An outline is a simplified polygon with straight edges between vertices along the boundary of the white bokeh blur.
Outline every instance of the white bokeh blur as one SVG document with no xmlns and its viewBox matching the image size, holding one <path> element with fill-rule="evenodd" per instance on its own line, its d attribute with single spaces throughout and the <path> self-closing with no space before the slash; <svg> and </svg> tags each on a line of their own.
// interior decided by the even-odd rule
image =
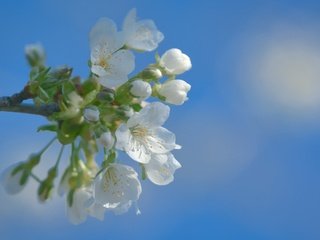
<svg viewBox="0 0 320 240">
<path fill-rule="evenodd" d="M 310 24 L 297 25 L 274 21 L 270 26 L 252 30 L 250 34 L 244 35 L 237 46 L 242 49 L 237 61 L 237 65 L 238 71 L 234 74 L 245 90 L 245 94 L 248 101 L 254 107 L 254 111 L 265 114 L 266 113 L 276 114 L 281 117 L 288 117 L 304 119 L 313 118 L 320 113 L 320 37 L 317 33 L 318 25 Z"/>
</svg>

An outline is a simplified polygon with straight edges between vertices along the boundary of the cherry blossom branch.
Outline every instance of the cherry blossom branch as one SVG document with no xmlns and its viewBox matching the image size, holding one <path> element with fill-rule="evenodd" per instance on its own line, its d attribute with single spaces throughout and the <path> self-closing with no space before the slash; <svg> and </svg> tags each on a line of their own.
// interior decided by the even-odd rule
<svg viewBox="0 0 320 240">
<path fill-rule="evenodd" d="M 59 109 L 57 105 L 56 104 L 52 104 L 44 105 L 37 106 L 33 104 L 23 104 L 22 102 L 25 100 L 30 99 L 32 98 L 32 94 L 28 91 L 28 87 L 25 87 L 21 92 L 11 95 L 13 96 L 8 96 L 0 97 L 0 111 L 11 112 L 23 113 L 30 114 L 45 116 L 45 117 L 49 116 L 53 113 L 59 111 Z"/>
<path fill-rule="evenodd" d="M 59 110 L 57 104 L 50 104 L 37 106 L 33 104 L 23 104 L 6 106 L 2 106 L 1 103 L 1 99 L 0 101 L 0 111 L 10 112 L 23 113 L 37 115 L 43 116 L 47 117 L 51 115 L 55 112 L 58 112 Z"/>
</svg>

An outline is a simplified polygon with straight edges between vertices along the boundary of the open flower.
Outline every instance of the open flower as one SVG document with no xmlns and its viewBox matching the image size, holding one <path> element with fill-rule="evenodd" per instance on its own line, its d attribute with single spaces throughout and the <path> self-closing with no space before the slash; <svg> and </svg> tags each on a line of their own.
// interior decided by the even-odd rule
<svg viewBox="0 0 320 240">
<path fill-rule="evenodd" d="M 137 201 L 142 191 L 141 185 L 137 174 L 134 169 L 128 166 L 116 163 L 112 164 L 97 176 L 94 182 L 94 196 L 95 202 L 102 205 L 106 208 L 113 211 L 118 214 L 124 213 L 129 209 L 133 202 Z"/>
<path fill-rule="evenodd" d="M 154 154 L 151 159 L 149 163 L 144 165 L 145 171 L 147 176 L 149 180 L 158 185 L 166 185 L 170 183 L 174 180 L 174 174 L 175 170 L 181 168 L 181 165 L 170 152 L 169 154 Z"/>
<path fill-rule="evenodd" d="M 177 105 L 181 105 L 187 100 L 188 100 L 187 94 L 190 90 L 191 89 L 191 85 L 186 82 L 182 80 L 169 80 L 163 84 L 159 87 L 158 92 L 162 97 L 164 97 L 166 102 L 169 103 Z"/>
<path fill-rule="evenodd" d="M 190 58 L 185 54 L 181 52 L 181 50 L 176 48 L 172 48 L 172 49 L 166 51 L 161 57 L 159 62 L 160 66 L 164 68 L 166 73 L 172 75 L 182 74 L 183 73 L 189 70 L 192 66 Z"/>
<path fill-rule="evenodd" d="M 170 108 L 162 103 L 156 102 L 154 103 L 150 103 L 139 112 L 131 116 L 127 122 L 127 124 L 123 124 L 116 130 L 117 144 L 117 148 L 123 150 L 134 160 L 145 164 L 150 161 L 152 154 L 162 154 L 167 153 L 177 147 L 174 134 L 166 129 L 161 127 L 167 119 L 169 115 Z"/>
<path fill-rule="evenodd" d="M 19 172 L 13 173 L 13 171 L 22 163 L 17 163 L 10 166 L 2 173 L 1 180 L 2 185 L 5 190 L 8 194 L 16 194 L 22 191 L 24 188 L 27 182 L 26 180 L 23 184 L 21 184 L 21 180 L 23 176 L 24 172 L 23 170 L 17 171 Z"/>
<path fill-rule="evenodd" d="M 134 68 L 134 56 L 131 52 L 127 50 L 121 49 L 124 45 L 123 36 L 117 31 L 115 23 L 111 20 L 107 18 L 101 18 L 95 25 L 92 29 L 90 33 L 91 61 L 91 71 L 98 76 L 99 81 L 103 86 L 111 88 L 116 87 L 124 83 L 128 80 L 128 74 L 132 72 Z"/>
<path fill-rule="evenodd" d="M 136 9 L 132 9 L 127 15 L 124 21 L 123 26 L 124 37 L 126 46 L 132 49 L 143 51 L 152 51 L 156 49 L 158 45 L 164 38 L 163 34 L 158 30 L 155 24 L 152 20 L 144 20 L 136 21 Z"/>
</svg>

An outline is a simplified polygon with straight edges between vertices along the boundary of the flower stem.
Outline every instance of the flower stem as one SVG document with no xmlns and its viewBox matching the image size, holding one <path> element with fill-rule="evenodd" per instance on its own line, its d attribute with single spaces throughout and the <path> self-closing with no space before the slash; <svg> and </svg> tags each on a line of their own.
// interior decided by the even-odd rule
<svg viewBox="0 0 320 240">
<path fill-rule="evenodd" d="M 54 137 L 53 139 L 49 141 L 49 142 L 39 153 L 39 155 L 42 155 L 52 144 L 57 138 L 58 137 Z"/>
<path fill-rule="evenodd" d="M 59 153 L 56 163 L 54 167 L 57 168 L 60 162 L 64 149 L 65 145 L 62 145 L 62 146 Z"/>
<path fill-rule="evenodd" d="M 34 173 L 30 172 L 30 176 L 36 181 L 39 183 L 41 183 L 42 182 L 39 177 L 37 177 Z"/>
</svg>

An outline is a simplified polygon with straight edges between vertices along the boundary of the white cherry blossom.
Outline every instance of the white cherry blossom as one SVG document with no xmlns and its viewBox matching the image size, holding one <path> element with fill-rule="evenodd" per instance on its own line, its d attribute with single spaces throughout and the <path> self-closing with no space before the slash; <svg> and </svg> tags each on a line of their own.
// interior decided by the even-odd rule
<svg viewBox="0 0 320 240">
<path fill-rule="evenodd" d="M 10 166 L 6 169 L 4 171 L 1 176 L 1 183 L 6 192 L 11 195 L 16 194 L 22 191 L 27 183 L 27 180 L 23 185 L 19 184 L 23 174 L 23 171 L 19 171 L 13 175 L 12 172 L 22 163 L 17 163 Z"/>
<path fill-rule="evenodd" d="M 128 80 L 128 74 L 132 72 L 134 68 L 134 55 L 129 50 L 121 49 L 124 45 L 123 34 L 119 33 L 114 22 L 107 18 L 101 18 L 95 25 L 92 29 L 90 33 L 91 61 L 91 71 L 98 76 L 99 81 L 103 86 L 111 88 L 116 87 L 124 83 Z"/>
<path fill-rule="evenodd" d="M 125 41 L 126 47 L 140 51 L 152 51 L 156 49 L 158 45 L 164 38 L 163 34 L 158 30 L 155 24 L 152 20 L 141 20 L 137 21 L 136 18 L 137 18 L 136 9 L 130 10 L 125 19 L 123 25 L 123 30 Z"/>
<path fill-rule="evenodd" d="M 166 129 L 161 127 L 167 119 L 169 115 L 170 108 L 162 103 L 156 102 L 149 104 L 140 111 L 130 117 L 126 124 L 122 124 L 116 131 L 117 143 L 117 148 L 126 152 L 133 160 L 146 164 L 150 161 L 152 154 L 164 154 L 178 147 L 175 142 L 175 135 Z"/>
<path fill-rule="evenodd" d="M 187 94 L 190 90 L 191 89 L 191 85 L 184 81 L 182 80 L 178 79 L 176 80 L 170 80 L 166 82 L 159 87 L 158 92 L 160 95 L 164 97 L 166 102 L 169 103 L 177 105 L 181 105 L 187 100 L 188 100 Z"/>
<path fill-rule="evenodd" d="M 145 171 L 147 176 L 149 180 L 158 185 L 166 185 L 170 183 L 174 180 L 174 174 L 175 170 L 181 168 L 181 165 L 170 152 L 167 154 L 156 154 L 152 155 L 152 157 L 149 163 L 144 165 Z"/>
<path fill-rule="evenodd" d="M 176 48 L 172 48 L 172 49 L 166 51 L 161 57 L 159 62 L 160 66 L 164 68 L 166 73 L 172 75 L 182 74 L 183 73 L 191 69 L 192 66 L 190 58 L 185 54 L 181 52 L 181 50 Z"/>
<path fill-rule="evenodd" d="M 97 176 L 94 182 L 94 196 L 95 202 L 102 205 L 107 209 L 114 211 L 117 215 L 125 212 L 129 209 L 133 202 L 137 202 L 139 198 L 142 191 L 141 185 L 138 176 L 137 172 L 132 168 L 128 166 L 114 163 L 109 165 L 106 169 Z"/>
</svg>

